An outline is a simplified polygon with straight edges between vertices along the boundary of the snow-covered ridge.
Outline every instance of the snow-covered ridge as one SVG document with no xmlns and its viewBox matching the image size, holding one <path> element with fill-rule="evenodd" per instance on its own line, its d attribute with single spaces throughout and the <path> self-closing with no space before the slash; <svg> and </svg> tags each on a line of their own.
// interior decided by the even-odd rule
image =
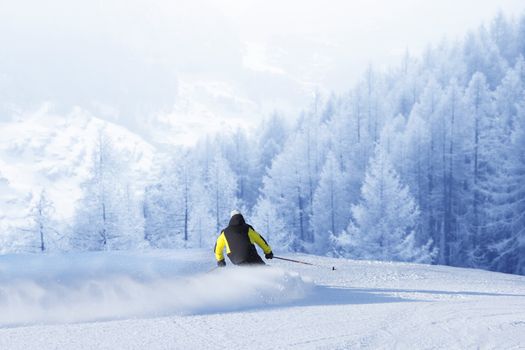
<svg viewBox="0 0 525 350">
<path fill-rule="evenodd" d="M 153 164 L 154 148 L 138 136 L 125 128 L 97 118 L 78 109 L 66 115 L 57 115 L 44 108 L 42 110 L 20 117 L 18 121 L 0 124 L 0 213 L 0 227 L 4 233 L 9 226 L 22 226 L 33 198 L 44 188 L 55 209 L 55 219 L 63 221 L 71 218 L 74 212 L 75 204 L 81 195 L 80 185 L 90 174 L 89 169 L 96 139 L 101 131 L 110 135 L 115 148 L 123 152 L 126 162 L 130 167 L 133 184 L 139 188 L 149 176 Z"/>
<path fill-rule="evenodd" d="M 175 251 L 137 252 L 99 252 L 68 254 L 34 255 L 21 254 L 0 256 L 0 327 L 18 326 L 32 324 L 64 323 L 189 314 L 198 314 L 214 312 L 235 311 L 285 303 L 300 299 L 307 295 L 313 285 L 297 275 L 278 268 L 234 268 L 209 270 L 211 265 L 206 266 L 206 251 Z M 195 255 L 201 259 L 196 261 Z"/>
</svg>

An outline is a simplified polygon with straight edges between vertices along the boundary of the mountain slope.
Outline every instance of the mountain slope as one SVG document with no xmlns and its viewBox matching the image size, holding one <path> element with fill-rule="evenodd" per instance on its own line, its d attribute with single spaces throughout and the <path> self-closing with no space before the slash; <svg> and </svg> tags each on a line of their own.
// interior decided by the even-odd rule
<svg viewBox="0 0 525 350">
<path fill-rule="evenodd" d="M 47 311 L 47 316 L 29 325 L 9 325 L 5 315 L 1 321 L 0 347 L 12 349 L 60 348 L 137 349 L 176 349 L 181 348 L 210 349 L 219 347 L 263 349 L 414 348 L 517 348 L 525 342 L 525 277 L 477 270 L 413 264 L 357 261 L 294 254 L 289 256 L 315 263 L 315 267 L 272 260 L 272 269 L 242 269 L 231 267 L 206 273 L 214 263 L 208 251 L 191 250 L 138 253 L 101 253 L 77 255 L 24 258 L 50 273 L 50 278 L 18 263 L 25 259 L 12 256 L 0 257 L 0 271 L 11 271 L 0 280 L 2 310 L 18 295 L 25 298 L 26 315 L 30 315 L 34 306 Z M 67 309 L 70 315 L 78 315 L 87 300 L 98 301 L 92 306 L 109 310 L 103 316 L 72 320 L 80 323 L 71 323 L 56 309 Z M 37 292 L 15 293 L 22 280 L 28 285 L 38 285 Z M 80 278 L 61 278 L 62 289 L 45 279 L 79 274 Z M 130 308 L 119 308 L 119 296 Z M 161 307 L 162 313 L 154 308 L 152 304 Z M 59 261 L 70 261 L 66 266 Z M 68 300 L 79 301 L 68 305 Z M 53 298 L 58 293 L 63 297 Z"/>
<path fill-rule="evenodd" d="M 36 196 L 44 189 L 55 208 L 54 217 L 65 224 L 73 216 L 76 201 L 81 197 L 80 185 L 89 175 L 89 170 L 96 138 L 102 130 L 110 135 L 115 147 L 125 155 L 125 162 L 129 165 L 137 190 L 151 172 L 154 154 L 153 147 L 123 127 L 102 120 L 76 109 L 66 116 L 55 115 L 44 108 L 15 122 L 0 123 L 0 235 L 7 241 L 6 235 L 11 234 L 19 228 L 26 226 L 29 211 Z"/>
</svg>

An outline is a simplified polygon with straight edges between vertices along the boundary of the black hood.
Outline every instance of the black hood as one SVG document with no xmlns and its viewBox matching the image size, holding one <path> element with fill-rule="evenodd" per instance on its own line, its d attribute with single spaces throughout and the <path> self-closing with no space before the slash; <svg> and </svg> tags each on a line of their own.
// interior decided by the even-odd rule
<svg viewBox="0 0 525 350">
<path fill-rule="evenodd" d="M 237 214 L 233 216 L 232 216 L 229 222 L 229 226 L 240 226 L 245 224 L 245 221 L 243 216 L 241 215 L 243 214 Z"/>
</svg>

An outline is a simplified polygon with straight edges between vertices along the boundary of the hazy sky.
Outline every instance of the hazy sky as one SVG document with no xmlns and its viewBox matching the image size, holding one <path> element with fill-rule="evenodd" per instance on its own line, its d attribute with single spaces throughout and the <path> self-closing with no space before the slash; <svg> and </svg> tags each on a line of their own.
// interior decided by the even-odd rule
<svg viewBox="0 0 525 350">
<path fill-rule="evenodd" d="M 44 102 L 50 102 L 57 113 L 65 113 L 75 105 L 87 109 L 96 115 L 151 134 L 158 139 L 169 138 L 171 142 L 188 143 L 198 134 L 238 123 L 249 125 L 276 109 L 292 117 L 309 104 L 314 90 L 342 92 L 351 87 L 370 62 L 378 69 L 396 63 L 407 48 L 415 54 L 444 37 L 460 38 L 468 31 L 489 20 L 500 10 L 507 14 L 521 14 L 525 9 L 525 1 L 519 0 L 359 1 L 239 0 L 107 0 L 92 1 L 52 0 L 3 0 L 0 11 L 0 119 L 35 108 Z"/>
</svg>

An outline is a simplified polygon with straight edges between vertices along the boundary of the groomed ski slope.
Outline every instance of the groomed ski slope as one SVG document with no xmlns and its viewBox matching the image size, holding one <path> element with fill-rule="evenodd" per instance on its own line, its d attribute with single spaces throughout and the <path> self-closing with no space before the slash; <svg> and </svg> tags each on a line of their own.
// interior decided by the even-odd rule
<svg viewBox="0 0 525 350">
<path fill-rule="evenodd" d="M 0 255 L 0 349 L 251 349 L 392 349 L 512 349 L 525 348 L 525 277 L 468 269 L 411 264 L 356 261 L 295 254 L 284 256 L 308 261 L 319 266 L 309 266 L 273 260 L 270 268 L 236 268 L 229 265 L 226 269 L 209 271 L 214 265 L 212 253 L 202 250 L 114 252 L 48 255 Z"/>
</svg>

